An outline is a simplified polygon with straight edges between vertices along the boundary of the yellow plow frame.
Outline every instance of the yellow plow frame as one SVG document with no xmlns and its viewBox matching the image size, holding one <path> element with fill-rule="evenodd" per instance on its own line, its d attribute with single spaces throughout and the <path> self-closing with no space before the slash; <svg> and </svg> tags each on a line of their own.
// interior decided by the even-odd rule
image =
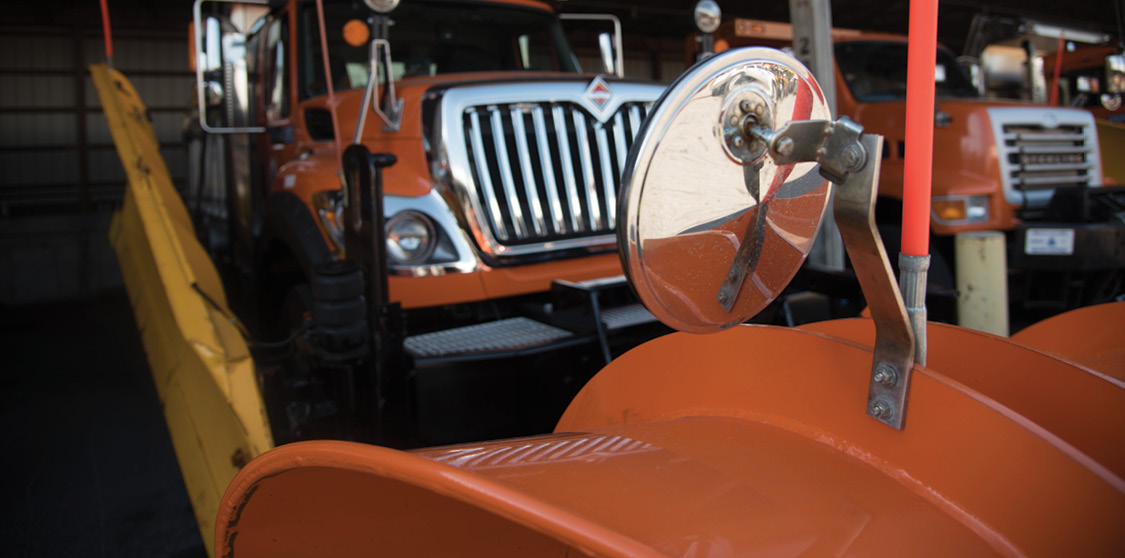
<svg viewBox="0 0 1125 558">
<path fill-rule="evenodd" d="M 246 462 L 274 446 L 249 350 L 237 327 L 226 317 L 231 316 L 217 270 L 195 236 L 190 216 L 173 186 L 143 103 L 130 82 L 119 72 L 102 64 L 93 64 L 90 71 L 128 180 L 123 206 L 115 215 L 108 234 L 117 256 L 183 476 L 206 547 L 211 554 L 215 520 L 221 498 L 231 480 Z M 206 293 L 214 302 L 214 307 L 200 293 Z"/>
</svg>

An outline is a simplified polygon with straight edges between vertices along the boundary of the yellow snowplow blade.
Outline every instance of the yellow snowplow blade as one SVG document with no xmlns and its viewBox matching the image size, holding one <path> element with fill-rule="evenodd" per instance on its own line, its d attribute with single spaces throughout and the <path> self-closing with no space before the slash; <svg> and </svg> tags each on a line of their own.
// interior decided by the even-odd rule
<svg viewBox="0 0 1125 558">
<path fill-rule="evenodd" d="M 247 345 L 227 316 L 231 316 L 216 268 L 194 235 L 190 216 L 172 184 L 144 106 L 132 85 L 123 75 L 101 63 L 89 67 L 128 180 L 123 206 L 115 215 L 108 234 L 115 249 L 186 486 L 205 543 L 212 541 L 217 508 L 229 483 L 246 462 L 274 445 Z"/>
</svg>

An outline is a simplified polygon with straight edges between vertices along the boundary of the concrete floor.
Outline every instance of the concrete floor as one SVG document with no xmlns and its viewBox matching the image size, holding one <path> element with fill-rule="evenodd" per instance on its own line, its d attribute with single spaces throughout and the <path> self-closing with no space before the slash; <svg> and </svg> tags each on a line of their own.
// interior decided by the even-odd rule
<svg viewBox="0 0 1125 558">
<path fill-rule="evenodd" d="M 207 556 L 178 469 L 129 304 L 122 290 L 93 299 L 71 302 L 0 308 L 0 378 L 0 422 L 9 426 L 2 455 L 4 507 L 0 531 L 0 555 L 9 557 L 104 556 L 197 557 Z"/>
</svg>

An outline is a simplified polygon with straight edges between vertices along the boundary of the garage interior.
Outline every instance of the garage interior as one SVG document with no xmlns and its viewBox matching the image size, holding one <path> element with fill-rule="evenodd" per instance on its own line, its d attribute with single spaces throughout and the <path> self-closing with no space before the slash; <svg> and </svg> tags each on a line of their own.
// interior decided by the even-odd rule
<svg viewBox="0 0 1125 558">
<path fill-rule="evenodd" d="M 183 487 L 107 231 L 112 214 L 122 201 L 126 181 L 86 65 L 104 60 L 102 28 L 96 1 L 33 2 L 18 0 L 5 3 L 0 23 L 0 193 L 0 321 L 4 359 L 0 417 L 14 428 L 4 464 L 4 493 L 9 495 L 0 532 L 0 554 L 7 556 L 120 555 L 187 557 L 207 556 Z M 181 187 L 186 178 L 186 146 L 181 133 L 191 110 L 193 90 L 186 30 L 192 3 L 181 0 L 109 0 L 117 68 L 133 81 L 146 103 L 173 181 Z M 563 13 L 615 13 L 623 23 L 626 76 L 669 82 L 685 69 L 684 39 L 692 32 L 691 2 L 567 0 L 555 3 Z M 940 2 L 938 40 L 959 54 L 964 48 L 974 16 L 981 13 L 1027 17 L 1117 36 L 1119 16 L 1114 1 L 956 0 Z M 900 33 L 907 31 L 907 1 L 837 0 L 831 4 L 834 26 Z M 723 2 L 724 16 L 787 22 L 788 3 L 747 3 Z"/>
</svg>

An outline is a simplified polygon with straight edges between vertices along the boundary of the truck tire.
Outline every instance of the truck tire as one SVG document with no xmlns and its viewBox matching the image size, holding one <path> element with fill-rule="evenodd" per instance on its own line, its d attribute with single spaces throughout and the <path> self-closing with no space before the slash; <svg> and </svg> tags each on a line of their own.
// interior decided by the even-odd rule
<svg viewBox="0 0 1125 558">
<path fill-rule="evenodd" d="M 363 296 L 365 288 L 362 271 L 356 264 L 350 261 L 332 260 L 316 266 L 310 284 L 313 297 L 319 301 L 341 301 L 358 298 Z"/>
</svg>

